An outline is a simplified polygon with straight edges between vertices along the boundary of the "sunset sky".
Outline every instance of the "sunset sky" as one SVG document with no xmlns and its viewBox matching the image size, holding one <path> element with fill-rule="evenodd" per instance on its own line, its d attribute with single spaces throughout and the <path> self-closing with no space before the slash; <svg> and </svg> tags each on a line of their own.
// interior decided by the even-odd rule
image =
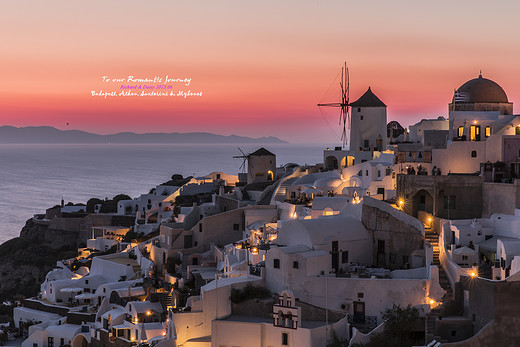
<svg viewBox="0 0 520 347">
<path fill-rule="evenodd" d="M 445 115 L 454 90 L 466 81 L 482 74 L 500 84 L 515 105 L 515 113 L 520 113 L 520 28 L 518 24 L 520 1 L 382 1 L 312 0 L 260 1 L 88 0 L 17 0 L 0 4 L 1 55 L 0 60 L 0 125 L 48 125 L 63 129 L 77 129 L 104 134 L 123 131 L 146 132 L 182 132 L 201 131 L 258 137 L 273 135 L 292 142 L 328 142 L 338 144 L 337 110 L 319 110 L 316 103 L 338 101 L 337 83 L 327 93 L 345 60 L 350 68 L 351 102 L 356 99 L 369 87 L 388 105 L 388 120 L 397 120 L 405 127 L 421 119 Z M 203 92 L 201 97 L 92 97 L 91 91 L 119 91 L 120 83 L 103 83 L 101 77 L 126 78 L 130 75 L 139 78 L 169 77 L 174 78 L 192 78 L 189 87 L 175 82 L 173 90 Z"/>
</svg>

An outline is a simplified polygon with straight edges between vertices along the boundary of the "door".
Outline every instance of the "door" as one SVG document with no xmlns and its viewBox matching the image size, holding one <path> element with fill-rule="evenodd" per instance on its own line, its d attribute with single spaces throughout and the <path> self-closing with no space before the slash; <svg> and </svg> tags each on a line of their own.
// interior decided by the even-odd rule
<svg viewBox="0 0 520 347">
<path fill-rule="evenodd" d="M 354 302 L 354 323 L 359 323 L 363 324 L 365 320 L 365 303 L 363 302 Z"/>
<path fill-rule="evenodd" d="M 480 130 L 480 126 L 478 125 L 471 125 L 470 130 L 470 140 L 473 141 L 480 141 L 481 137 Z"/>
<path fill-rule="evenodd" d="M 339 252 L 338 241 L 332 241 L 332 248 L 331 252 L 332 260 L 332 267 L 335 271 L 335 273 L 338 273 L 339 269 Z"/>
</svg>

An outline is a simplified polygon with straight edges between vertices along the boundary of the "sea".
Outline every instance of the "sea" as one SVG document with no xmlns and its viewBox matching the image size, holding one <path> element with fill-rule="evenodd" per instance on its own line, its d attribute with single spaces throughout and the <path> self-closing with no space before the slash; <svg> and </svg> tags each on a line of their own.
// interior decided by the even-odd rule
<svg viewBox="0 0 520 347">
<path fill-rule="evenodd" d="M 241 171 L 242 159 L 232 158 L 264 147 L 277 156 L 277 167 L 286 163 L 309 164 L 322 163 L 325 144 L 132 144 L 0 144 L 0 243 L 18 236 L 27 219 L 36 214 L 45 213 L 46 209 L 59 204 L 63 198 L 65 202 L 85 203 L 91 198 L 112 198 L 118 194 L 126 194 L 134 198 L 149 191 L 158 184 L 168 181 L 173 174 L 198 177 L 216 171 L 220 171 L 230 174 L 236 174 Z"/>
</svg>

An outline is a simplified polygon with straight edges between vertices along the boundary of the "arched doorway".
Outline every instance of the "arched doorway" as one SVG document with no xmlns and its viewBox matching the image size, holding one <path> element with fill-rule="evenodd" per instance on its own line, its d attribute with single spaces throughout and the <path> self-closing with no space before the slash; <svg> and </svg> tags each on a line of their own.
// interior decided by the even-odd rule
<svg viewBox="0 0 520 347">
<path fill-rule="evenodd" d="M 89 343 L 85 336 L 81 334 L 79 334 L 75 336 L 71 343 L 71 347 L 88 347 L 89 345 Z"/>
<path fill-rule="evenodd" d="M 325 160 L 325 168 L 330 170 L 334 169 L 338 169 L 338 160 L 336 157 L 332 156 L 328 156 Z"/>
</svg>

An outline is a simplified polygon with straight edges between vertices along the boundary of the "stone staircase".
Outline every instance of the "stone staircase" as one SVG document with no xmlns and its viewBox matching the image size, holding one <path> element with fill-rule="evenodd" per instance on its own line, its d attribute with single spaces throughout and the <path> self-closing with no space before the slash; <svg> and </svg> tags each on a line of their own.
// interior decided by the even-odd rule
<svg viewBox="0 0 520 347">
<path fill-rule="evenodd" d="M 425 229 L 425 240 L 429 242 L 433 249 L 433 265 L 437 266 L 439 270 L 439 282 L 442 288 L 448 293 L 444 296 L 441 301 L 444 302 L 453 299 L 453 290 L 450 283 L 449 279 L 440 262 L 440 251 L 438 239 L 438 234 L 434 231 L 430 229 Z"/>
<path fill-rule="evenodd" d="M 433 265 L 437 266 L 439 270 L 439 283 L 446 293 L 441 300 L 442 305 L 446 303 L 454 300 L 454 296 L 450 281 L 445 271 L 440 262 L 440 249 L 438 239 L 438 235 L 433 229 L 425 229 L 425 240 L 429 242 L 433 249 Z M 436 322 L 442 314 L 442 306 L 430 310 L 432 311 L 426 315 L 425 330 L 425 342 L 429 343 L 435 340 L 441 342 L 447 342 L 440 340 L 440 336 L 435 336 L 436 328 Z"/>
<path fill-rule="evenodd" d="M 281 182 L 279 186 L 277 188 L 273 197 L 273 200 L 276 201 L 280 202 L 284 202 L 286 198 L 287 188 L 295 181 L 300 177 L 292 177 Z"/>
</svg>

